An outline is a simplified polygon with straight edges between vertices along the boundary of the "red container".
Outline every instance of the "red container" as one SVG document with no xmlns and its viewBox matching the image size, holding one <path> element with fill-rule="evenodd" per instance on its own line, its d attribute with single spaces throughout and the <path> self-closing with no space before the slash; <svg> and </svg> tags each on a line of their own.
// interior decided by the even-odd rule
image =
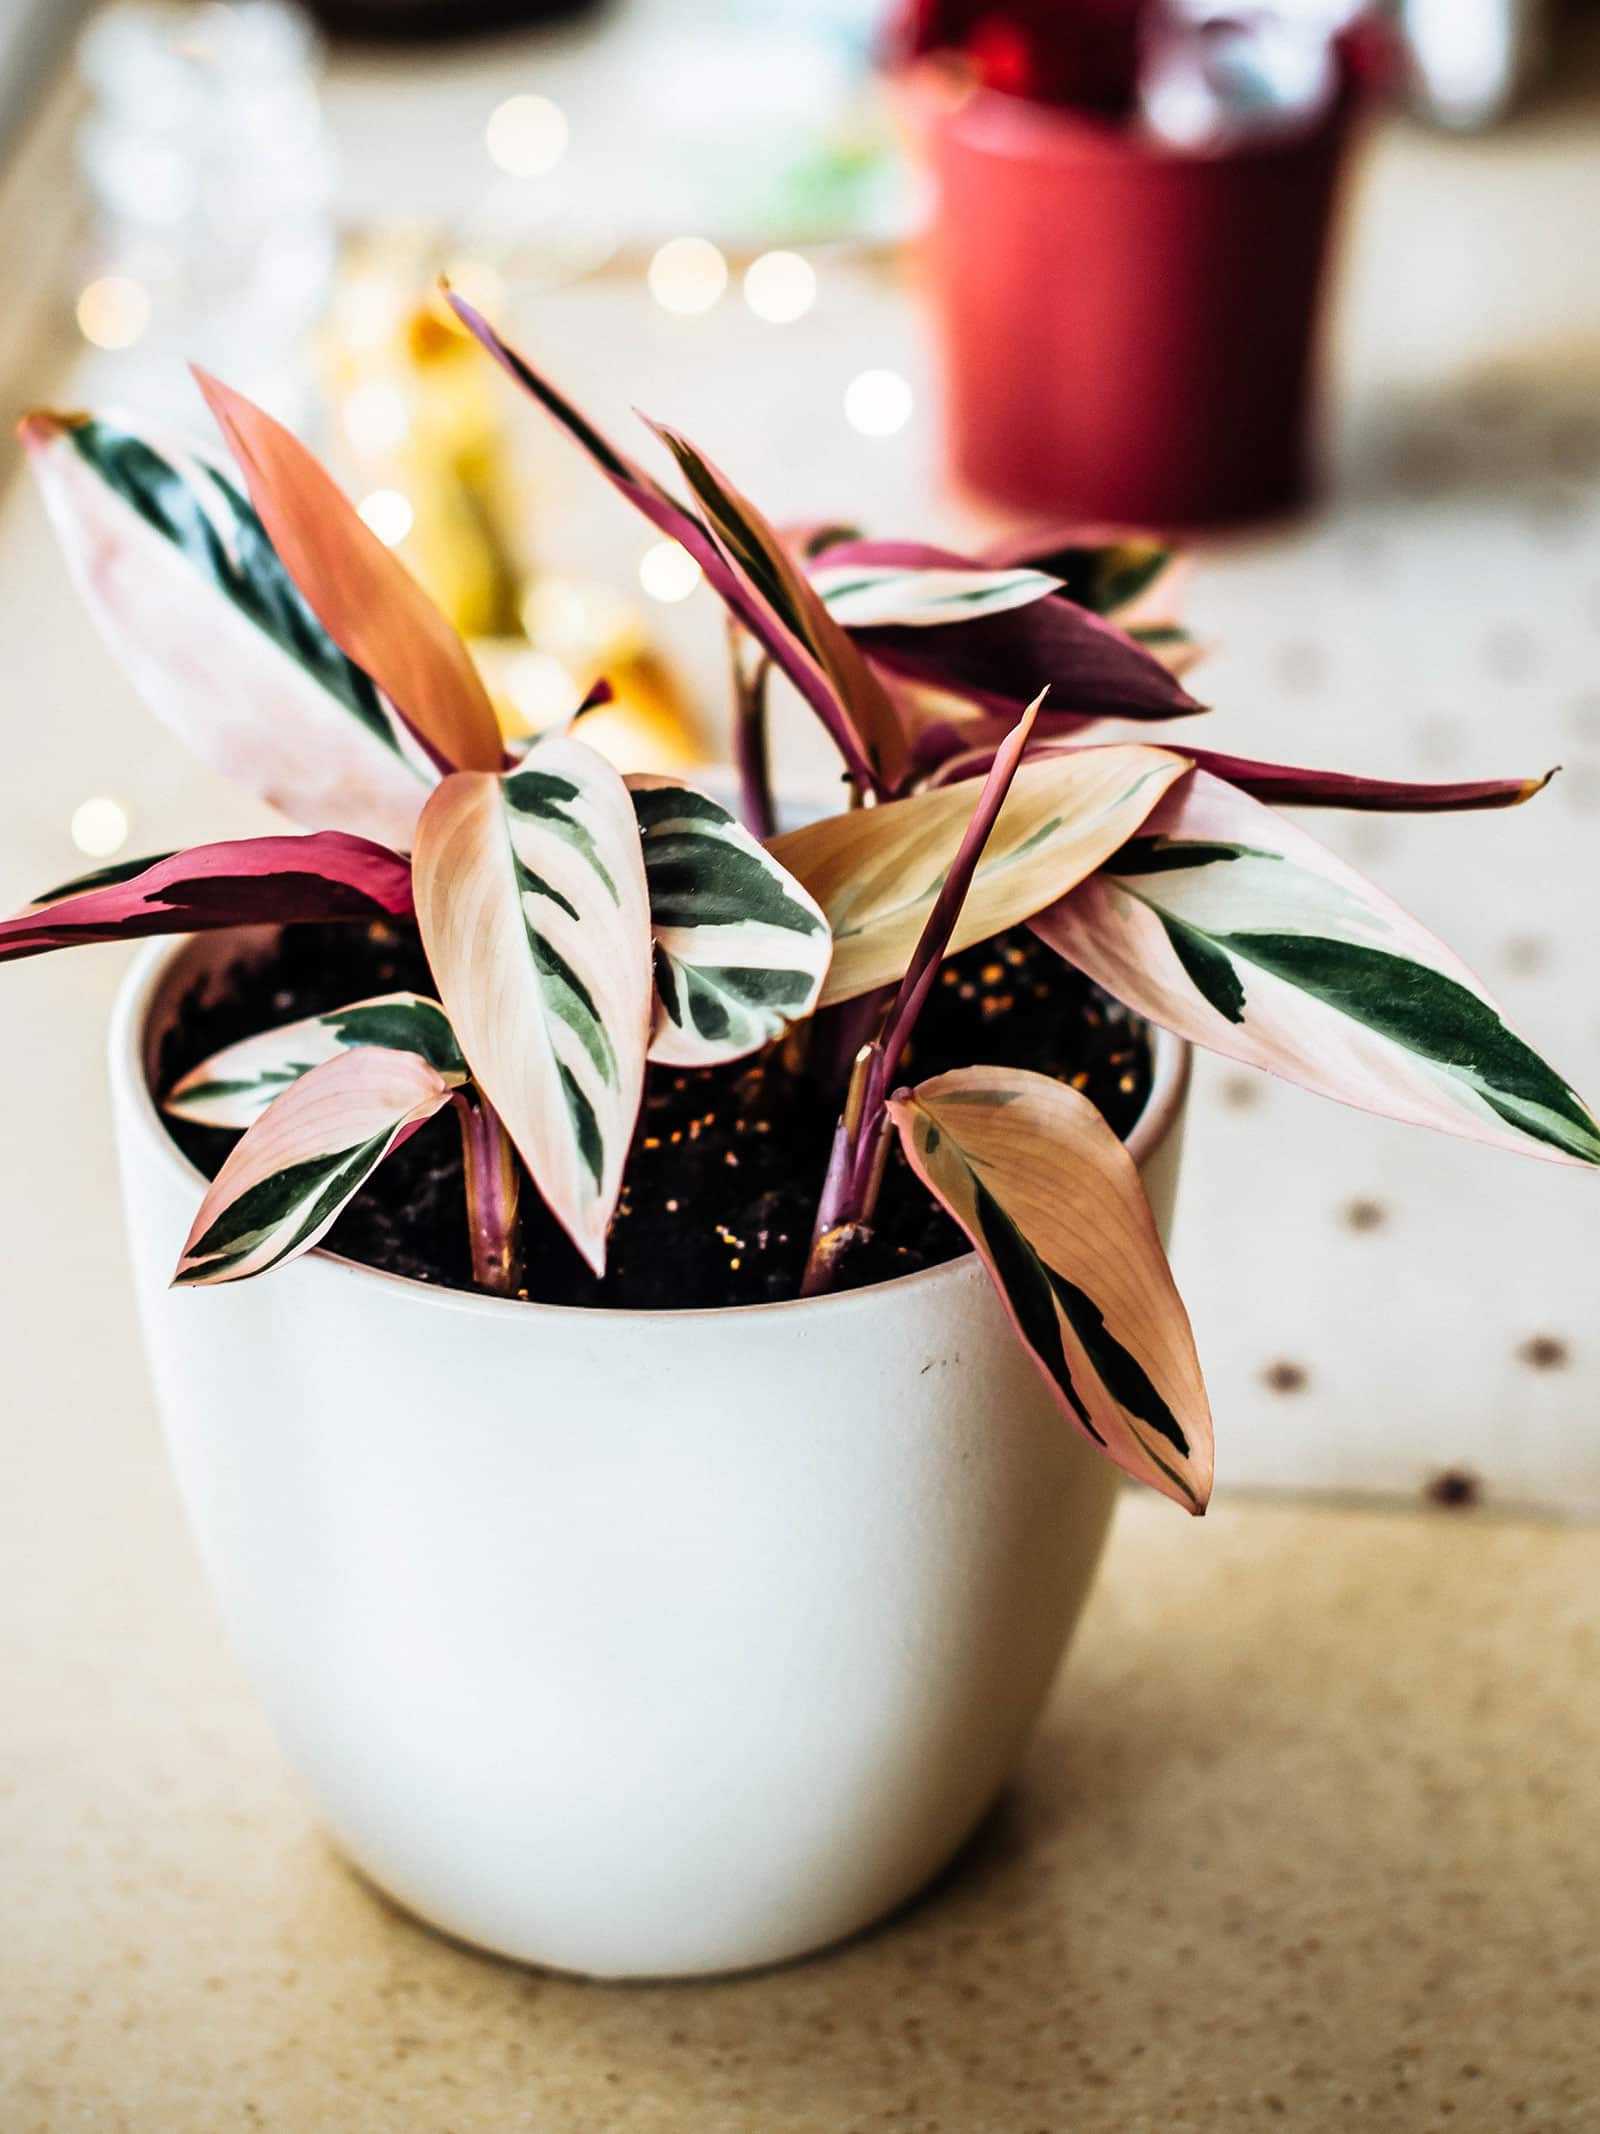
<svg viewBox="0 0 1600 2134">
<path fill-rule="evenodd" d="M 1348 108 L 1292 141 L 1210 153 L 1161 148 L 1109 122 L 979 88 L 962 95 L 918 90 L 915 111 L 935 187 L 927 263 L 944 371 L 950 459 L 957 478 L 998 502 L 1057 518 L 1168 528 L 1244 521 L 1299 504 L 1311 488 L 1313 375 L 1330 228 L 1351 123 Z"/>
</svg>

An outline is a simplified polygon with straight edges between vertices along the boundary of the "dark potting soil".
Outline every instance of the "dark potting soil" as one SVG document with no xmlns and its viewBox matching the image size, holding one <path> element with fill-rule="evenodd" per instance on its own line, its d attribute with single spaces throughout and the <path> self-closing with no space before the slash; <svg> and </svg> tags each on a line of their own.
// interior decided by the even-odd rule
<svg viewBox="0 0 1600 2134">
<path fill-rule="evenodd" d="M 752 1060 L 696 1071 L 652 1067 L 609 1244 L 606 1276 L 593 1276 L 530 1187 L 522 1200 L 526 1296 L 546 1303 L 656 1309 L 755 1304 L 796 1296 L 841 1096 L 822 1091 L 781 1045 Z M 949 959 L 923 1013 L 899 1077 L 909 1082 L 960 1066 L 998 1063 L 1052 1074 L 1087 1092 L 1120 1135 L 1129 1132 L 1149 1093 L 1150 1057 L 1144 1025 L 1020 929 Z M 287 928 L 267 961 L 237 965 L 208 1001 L 199 985 L 185 998 L 160 1050 L 161 1090 L 220 1048 L 264 1029 L 399 989 L 437 995 L 414 927 L 304 924 Z M 452 1106 L 431 1121 L 383 1164 L 326 1235 L 327 1249 L 395 1274 L 459 1289 L 473 1290 L 458 1126 Z M 912 1174 L 894 1144 L 873 1230 L 846 1258 L 838 1287 L 859 1287 L 943 1262 L 969 1249 L 963 1235 Z M 214 1176 L 237 1136 L 168 1119 L 170 1135 L 202 1172 Z"/>
</svg>

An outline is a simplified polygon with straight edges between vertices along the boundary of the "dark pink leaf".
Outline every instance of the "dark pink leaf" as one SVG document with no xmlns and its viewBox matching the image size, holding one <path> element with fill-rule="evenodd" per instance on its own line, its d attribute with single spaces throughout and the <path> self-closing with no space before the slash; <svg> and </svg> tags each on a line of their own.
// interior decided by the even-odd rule
<svg viewBox="0 0 1600 2134">
<path fill-rule="evenodd" d="M 710 586 L 738 620 L 756 638 L 811 705 L 853 772 L 868 785 L 875 782 L 863 747 L 833 689 L 810 652 L 743 574 L 735 569 L 707 527 L 642 468 L 619 451 L 505 341 L 471 304 L 452 292 L 447 300 L 463 325 L 522 388 L 530 394 L 579 445 L 615 488 L 660 531 L 679 542 L 700 566 Z"/>
<path fill-rule="evenodd" d="M 1539 793 L 1555 774 L 1554 770 L 1534 778 L 1437 783 L 1386 780 L 1339 772 L 1293 767 L 1186 746 L 1182 741 L 1172 743 L 1173 750 L 1236 788 L 1270 804 L 1336 807 L 1349 810 L 1427 813 L 1501 808 L 1518 805 Z"/>
<path fill-rule="evenodd" d="M 411 916 L 412 902 L 409 862 L 389 849 L 355 836 L 332 831 L 300 836 L 272 836 L 204 845 L 161 857 L 121 863 L 67 883 L 0 925 L 0 960 L 12 960 L 75 944 L 250 924 Z"/>
</svg>

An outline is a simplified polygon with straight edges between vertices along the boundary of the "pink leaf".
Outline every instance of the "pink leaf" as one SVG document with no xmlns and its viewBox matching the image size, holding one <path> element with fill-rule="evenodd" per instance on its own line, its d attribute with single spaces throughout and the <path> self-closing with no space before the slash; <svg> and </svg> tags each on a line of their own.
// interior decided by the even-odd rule
<svg viewBox="0 0 1600 2134">
<path fill-rule="evenodd" d="M 199 846 L 174 854 L 119 863 L 64 884 L 0 925 L 0 960 L 15 959 L 74 944 L 273 922 L 409 917 L 413 908 L 409 866 L 402 857 L 374 843 L 336 831 L 297 836 L 274 836 Z"/>
<path fill-rule="evenodd" d="M 872 781 L 866 751 L 826 675 L 765 598 L 728 559 L 719 543 L 701 522 L 637 464 L 621 453 L 502 339 L 474 307 L 453 293 L 448 300 L 460 320 L 514 380 L 562 426 L 616 489 L 660 531 L 679 542 L 700 565 L 710 586 L 741 624 L 756 638 L 809 702 L 858 779 Z"/>
<path fill-rule="evenodd" d="M 1078 886 L 1030 922 L 1042 939 L 1131 1008 L 1192 1041 L 1357 1107 L 1555 1161 L 1600 1163 L 1600 1127 L 1574 1091 L 1511 1029 L 1471 971 L 1418 922 L 1297 826 L 1204 771 L 1194 771 L 1162 799 L 1135 836 Z"/>
<path fill-rule="evenodd" d="M 428 802 L 418 826 L 414 870 L 418 917 L 429 961 L 461 1050 L 524 1160 L 535 1187 L 596 1273 L 603 1271 L 606 1236 L 640 1102 L 654 996 L 650 910 L 638 820 L 618 772 L 580 740 L 563 737 L 537 742 L 517 768 L 501 777 L 463 772 L 446 779 Z"/>
<path fill-rule="evenodd" d="M 208 1285 L 262 1273 L 312 1248 L 333 1224 L 343 1207 L 403 1136 L 441 1108 L 456 1086 L 419 1054 L 371 1047 L 348 1051 L 313 1068 L 284 1091 L 237 1143 L 213 1181 L 189 1232 L 174 1280 L 177 1285 Z"/>
<path fill-rule="evenodd" d="M 1213 1475 L 1210 1411 L 1186 1313 L 1174 1284 L 1135 1162 L 1091 1101 L 1061 1083 L 1023 1070 L 976 1066 L 943 1075 L 893 1097 L 890 1108 L 907 1160 L 976 1246 L 1012 1321 L 1069 1421 L 1125 1471 L 1198 1514 L 1207 1504 Z"/>
<path fill-rule="evenodd" d="M 486 689 L 461 639 L 419 584 L 367 526 L 314 457 L 285 428 L 242 396 L 198 368 L 195 375 L 238 464 L 274 548 L 295 583 L 334 641 L 385 693 L 443 767 L 495 769 L 505 760 L 502 738 Z"/>
</svg>

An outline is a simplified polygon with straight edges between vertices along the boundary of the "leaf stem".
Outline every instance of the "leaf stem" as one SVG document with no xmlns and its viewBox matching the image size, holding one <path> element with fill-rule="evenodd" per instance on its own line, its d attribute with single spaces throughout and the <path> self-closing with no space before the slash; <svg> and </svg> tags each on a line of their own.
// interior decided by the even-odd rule
<svg viewBox="0 0 1600 2134">
<path fill-rule="evenodd" d="M 830 1290 L 847 1248 L 872 1220 L 885 1172 L 889 1123 L 887 1101 L 899 1063 L 936 977 L 986 845 L 1011 786 L 1044 696 L 1041 692 L 997 750 L 966 830 L 877 1036 L 857 1052 L 844 1107 L 831 1149 L 800 1294 L 807 1298 Z"/>
<path fill-rule="evenodd" d="M 735 693 L 735 749 L 740 788 L 740 811 L 745 825 L 758 840 L 772 837 L 776 828 L 776 811 L 771 786 L 767 688 L 772 663 L 769 655 L 758 649 L 753 661 L 746 658 L 744 630 L 731 614 L 728 620 L 728 638 Z"/>
<path fill-rule="evenodd" d="M 462 1140 L 468 1223 L 474 1280 L 482 1287 L 497 1295 L 514 1296 L 522 1285 L 523 1273 L 518 1210 L 521 1176 L 514 1148 L 496 1111 L 481 1092 L 462 1090 L 454 1098 Z"/>
</svg>

